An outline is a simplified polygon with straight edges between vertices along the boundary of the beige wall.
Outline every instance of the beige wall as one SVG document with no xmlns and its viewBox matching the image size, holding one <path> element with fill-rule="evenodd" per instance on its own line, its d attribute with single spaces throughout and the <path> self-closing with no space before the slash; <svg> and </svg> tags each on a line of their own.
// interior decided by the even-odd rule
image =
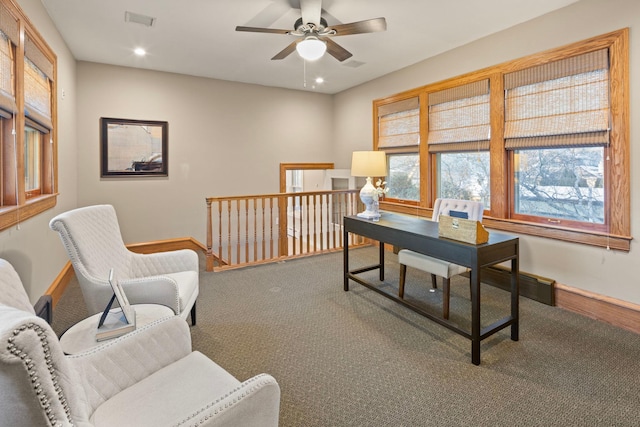
<svg viewBox="0 0 640 427">
<path fill-rule="evenodd" d="M 279 163 L 284 162 L 330 162 L 332 158 L 332 98 L 327 95 L 135 69 L 83 62 L 79 62 L 77 76 L 79 109 L 77 114 L 78 150 L 78 204 L 85 205 L 104 203 L 113 204 L 117 211 L 125 242 L 130 243 L 177 237 L 193 237 L 206 244 L 206 197 L 274 193 L 279 191 Z M 99 117 L 169 121 L 169 178 L 100 178 L 99 161 L 100 156 Z"/>
<path fill-rule="evenodd" d="M 636 0 L 583 0 L 568 7 L 454 50 L 337 95 L 334 102 L 335 142 L 335 168 L 348 167 L 351 152 L 360 149 L 369 149 L 372 144 L 372 121 L 371 104 L 372 100 L 472 71 L 630 26 L 631 125 L 631 141 L 632 235 L 640 229 L 640 189 L 637 172 L 640 168 L 640 134 L 633 129 L 640 121 L 640 86 L 638 82 L 640 66 L 640 3 Z M 640 262 L 639 242 L 633 241 L 629 253 L 619 252 L 521 235 L 521 270 L 552 278 L 563 284 L 634 303 L 640 304 L 640 281 L 637 277 L 637 267 Z"/>
</svg>

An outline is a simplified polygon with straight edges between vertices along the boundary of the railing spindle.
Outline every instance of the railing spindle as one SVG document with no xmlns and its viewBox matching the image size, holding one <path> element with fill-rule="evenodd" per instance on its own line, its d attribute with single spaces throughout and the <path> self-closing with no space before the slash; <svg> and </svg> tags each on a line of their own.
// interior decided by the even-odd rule
<svg viewBox="0 0 640 427">
<path fill-rule="evenodd" d="M 244 238 L 245 242 L 244 251 L 244 256 L 245 262 L 249 262 L 249 199 L 245 199 L 244 204 L 244 217 L 245 227 Z"/>
<path fill-rule="evenodd" d="M 309 195 L 305 195 L 306 205 L 305 214 L 306 218 L 306 252 L 304 253 L 309 253 L 310 251 L 310 239 L 311 241 L 310 232 L 310 221 L 311 207 L 309 199 Z"/>
<path fill-rule="evenodd" d="M 228 238 L 227 242 L 228 252 L 228 263 L 233 266 L 232 251 L 232 246 L 231 241 L 232 229 L 231 212 L 232 208 L 231 204 L 234 202 L 230 200 L 227 204 L 228 212 Z"/>
</svg>

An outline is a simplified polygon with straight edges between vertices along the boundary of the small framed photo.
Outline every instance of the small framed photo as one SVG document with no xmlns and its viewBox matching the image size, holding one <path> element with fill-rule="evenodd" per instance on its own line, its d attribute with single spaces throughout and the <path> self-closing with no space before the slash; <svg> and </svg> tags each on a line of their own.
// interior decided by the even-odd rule
<svg viewBox="0 0 640 427">
<path fill-rule="evenodd" d="M 100 118 L 101 163 L 101 177 L 168 176 L 168 121 L 155 121 L 107 118 Z"/>
</svg>

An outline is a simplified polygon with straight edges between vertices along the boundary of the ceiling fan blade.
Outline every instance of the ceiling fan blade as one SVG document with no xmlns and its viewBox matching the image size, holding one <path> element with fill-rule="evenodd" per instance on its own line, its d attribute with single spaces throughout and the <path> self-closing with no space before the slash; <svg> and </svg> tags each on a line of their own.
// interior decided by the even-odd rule
<svg viewBox="0 0 640 427">
<path fill-rule="evenodd" d="M 322 8 L 322 0 L 300 0 L 300 6 L 302 18 L 302 23 L 305 24 L 313 23 L 317 26 L 320 25 L 321 12 Z"/>
<path fill-rule="evenodd" d="M 333 30 L 337 33 L 333 36 L 339 36 L 374 32 L 385 31 L 386 29 L 386 22 L 385 18 L 376 18 L 367 20 L 331 26 L 326 30 Z"/>
<path fill-rule="evenodd" d="M 352 54 L 344 48 L 329 38 L 322 38 L 327 44 L 327 52 L 339 61 L 342 62 L 352 56 Z"/>
<path fill-rule="evenodd" d="M 280 60 L 285 58 L 293 52 L 295 51 L 297 43 L 300 41 L 298 39 L 290 44 L 277 54 L 273 57 L 272 56 L 271 60 Z"/>
<path fill-rule="evenodd" d="M 250 32 L 269 33 L 282 34 L 286 34 L 290 33 L 290 30 L 276 29 L 267 28 L 255 27 L 237 26 L 235 31 Z"/>
</svg>

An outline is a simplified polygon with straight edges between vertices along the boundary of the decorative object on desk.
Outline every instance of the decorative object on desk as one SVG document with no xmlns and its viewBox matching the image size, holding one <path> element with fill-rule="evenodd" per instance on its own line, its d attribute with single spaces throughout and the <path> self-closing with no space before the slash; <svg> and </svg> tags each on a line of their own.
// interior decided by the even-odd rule
<svg viewBox="0 0 640 427">
<path fill-rule="evenodd" d="M 440 215 L 438 223 L 439 236 L 472 244 L 482 244 L 488 242 L 489 234 L 483 226 L 480 221 L 471 220 L 459 217 Z"/>
<path fill-rule="evenodd" d="M 109 282 L 113 291 L 113 295 L 106 307 L 99 321 L 96 333 L 96 340 L 101 341 L 117 337 L 132 331 L 136 329 L 136 316 L 135 311 L 130 304 L 122 287 L 114 276 L 114 270 L 110 268 L 109 277 Z M 120 307 L 112 309 L 113 301 L 117 300 Z"/>
<path fill-rule="evenodd" d="M 386 153 L 382 151 L 354 151 L 352 157 L 351 175 L 358 177 L 366 177 L 366 183 L 360 191 L 360 198 L 365 206 L 365 211 L 357 214 L 357 216 L 368 219 L 377 219 L 381 217 L 379 211 L 374 211 L 374 201 L 377 201 L 381 193 L 386 193 L 385 189 L 381 188 L 379 183 L 377 190 L 372 183 L 372 177 L 381 177 L 387 175 Z"/>
<path fill-rule="evenodd" d="M 387 182 L 380 179 L 379 178 L 377 182 L 376 183 L 374 195 L 374 200 L 379 201 L 379 199 L 384 197 L 384 196 L 389 190 L 388 186 L 387 188 L 386 186 Z"/>
</svg>

